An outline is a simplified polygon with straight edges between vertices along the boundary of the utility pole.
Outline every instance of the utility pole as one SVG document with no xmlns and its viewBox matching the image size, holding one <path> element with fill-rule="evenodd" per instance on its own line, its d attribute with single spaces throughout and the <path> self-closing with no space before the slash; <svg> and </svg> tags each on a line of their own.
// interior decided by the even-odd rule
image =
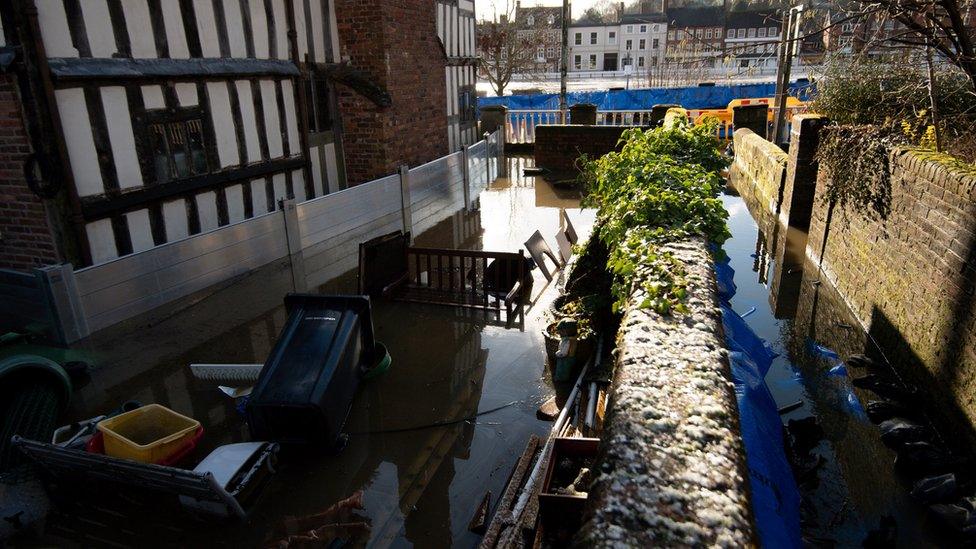
<svg viewBox="0 0 976 549">
<path fill-rule="evenodd" d="M 776 114 L 773 129 L 770 136 L 772 142 L 778 144 L 782 142 L 781 135 L 785 125 L 786 109 L 792 64 L 792 60 L 796 53 L 799 34 L 800 20 L 804 5 L 800 4 L 789 9 L 785 14 L 781 39 L 775 98 L 776 102 Z"/>
<path fill-rule="evenodd" d="M 561 52 L 560 75 L 560 86 L 559 107 L 561 115 L 562 123 L 568 122 L 567 89 L 568 53 L 568 27 L 570 15 L 569 4 L 569 0 L 563 0 L 562 5 L 561 30 Z"/>
</svg>

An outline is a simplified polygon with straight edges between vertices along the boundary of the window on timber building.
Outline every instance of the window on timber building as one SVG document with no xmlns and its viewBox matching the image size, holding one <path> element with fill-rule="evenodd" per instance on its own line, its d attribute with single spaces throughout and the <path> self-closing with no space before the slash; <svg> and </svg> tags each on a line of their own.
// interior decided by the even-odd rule
<svg viewBox="0 0 976 549">
<path fill-rule="evenodd" d="M 581 45 L 582 43 L 582 33 L 577 32 L 576 34 L 575 32 L 575 37 L 574 41 L 575 45 Z"/>
<path fill-rule="evenodd" d="M 310 78 L 304 81 L 307 105 L 308 129 L 309 133 L 318 133 L 332 130 L 333 126 L 332 103 L 332 93 L 325 74 L 320 71 L 313 69 L 310 74 Z"/>
<path fill-rule="evenodd" d="M 598 42 L 598 33 L 594 32 L 590 32 L 590 44 L 595 46 Z"/>
<path fill-rule="evenodd" d="M 475 106 L 476 102 L 475 87 L 472 85 L 466 85 L 459 88 L 459 119 L 462 124 L 474 122 L 476 118 L 475 113 Z"/>
<path fill-rule="evenodd" d="M 581 69 L 582 67 L 581 59 L 581 55 L 574 55 L 574 67 L 577 69 Z"/>
<path fill-rule="evenodd" d="M 145 162 L 144 173 L 158 184 L 199 175 L 209 174 L 213 169 L 214 163 L 213 145 L 208 141 L 203 108 L 198 107 L 179 107 L 158 111 L 147 111 L 144 139 L 150 153 L 151 163 Z"/>
</svg>

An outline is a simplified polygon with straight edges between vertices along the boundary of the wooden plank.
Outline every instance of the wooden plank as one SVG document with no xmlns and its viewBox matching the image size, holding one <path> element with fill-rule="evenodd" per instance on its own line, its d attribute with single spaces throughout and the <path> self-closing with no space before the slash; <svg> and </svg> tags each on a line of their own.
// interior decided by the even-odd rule
<svg viewBox="0 0 976 549">
<path fill-rule="evenodd" d="M 501 497 L 498 502 L 495 513 L 489 525 L 488 530 L 480 545 L 481 549 L 490 549 L 495 547 L 503 528 L 511 525 L 507 523 L 511 520 L 511 507 L 516 497 L 523 488 L 528 470 L 541 446 L 541 438 L 533 434 L 529 439 L 528 443 L 511 474 Z"/>
</svg>

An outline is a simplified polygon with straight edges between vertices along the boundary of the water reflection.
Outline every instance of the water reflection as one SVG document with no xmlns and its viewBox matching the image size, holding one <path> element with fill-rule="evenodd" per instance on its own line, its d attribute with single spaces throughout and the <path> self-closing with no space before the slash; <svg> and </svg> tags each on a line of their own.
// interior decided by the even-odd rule
<svg viewBox="0 0 976 549">
<path fill-rule="evenodd" d="M 780 354 L 767 374 L 767 383 L 780 408 L 802 400 L 802 407 L 781 415 L 784 423 L 815 417 L 823 431 L 823 437 L 812 441 L 811 461 L 796 472 L 803 497 L 803 530 L 807 544 L 857 546 L 888 517 L 895 521 L 899 546 L 932 546 L 944 543 L 924 508 L 909 498 L 906 481 L 896 474 L 893 465 L 895 454 L 881 443 L 877 428 L 866 420 L 858 409 L 873 395 L 851 387 L 849 379 L 830 370 L 851 354 L 880 355 L 838 293 L 819 277 L 817 266 L 806 260 L 806 233 L 780 225 L 763 207 L 745 203 L 741 197 L 725 196 L 723 200 L 730 215 L 729 224 L 733 237 L 724 245 L 736 274 L 737 292 L 731 303 L 740 314 L 756 306 L 756 312 L 746 318 L 747 323 Z M 832 356 L 823 349 L 833 350 L 838 356 Z"/>
<path fill-rule="evenodd" d="M 556 293 L 536 269 L 536 289 L 521 331 L 495 326 L 468 310 L 376 300 L 372 307 L 376 337 L 387 345 L 394 360 L 389 373 L 362 385 L 354 401 L 346 427 L 351 439 L 342 454 L 331 456 L 293 448 L 282 455 L 279 472 L 247 524 L 185 527 L 187 517 L 158 499 L 142 505 L 106 492 L 82 499 L 85 505 L 67 507 L 49 521 L 45 541 L 55 544 L 190 545 L 255 546 L 267 540 L 283 516 L 317 513 L 358 490 L 364 490 L 371 546 L 474 546 L 480 538 L 467 532 L 467 524 L 487 490 L 498 496 L 529 435 L 547 433 L 550 424 L 535 419 L 535 408 L 553 392 L 543 370 L 542 311 Z M 70 409 L 70 420 L 92 417 L 131 399 L 162 404 L 199 419 L 207 431 L 194 457 L 198 459 L 217 446 L 249 438 L 236 404 L 209 383 L 192 380 L 187 363 L 263 363 L 285 322 L 282 296 L 292 290 L 289 263 L 278 261 L 150 325 L 126 324 L 81 344 L 97 356 L 98 367 L 89 384 L 78 391 Z M 479 197 L 479 210 L 451 212 L 415 240 L 420 246 L 515 250 L 538 228 L 550 241 L 558 228 L 560 208 L 565 208 L 583 239 L 592 224 L 593 212 L 578 210 L 578 200 L 522 173 L 532 159 L 509 158 L 511 178 L 498 179 Z M 323 293 L 349 293 L 356 290 L 356 273 L 348 273 L 316 289 Z"/>
</svg>

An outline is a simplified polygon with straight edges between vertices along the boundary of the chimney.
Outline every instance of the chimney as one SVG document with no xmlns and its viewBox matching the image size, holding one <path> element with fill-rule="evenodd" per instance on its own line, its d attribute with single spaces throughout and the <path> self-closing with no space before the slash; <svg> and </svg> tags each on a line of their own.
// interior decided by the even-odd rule
<svg viewBox="0 0 976 549">
<path fill-rule="evenodd" d="M 625 11 L 625 3 L 626 2 L 623 1 L 619 2 L 618 15 L 618 19 L 624 15 Z"/>
</svg>

